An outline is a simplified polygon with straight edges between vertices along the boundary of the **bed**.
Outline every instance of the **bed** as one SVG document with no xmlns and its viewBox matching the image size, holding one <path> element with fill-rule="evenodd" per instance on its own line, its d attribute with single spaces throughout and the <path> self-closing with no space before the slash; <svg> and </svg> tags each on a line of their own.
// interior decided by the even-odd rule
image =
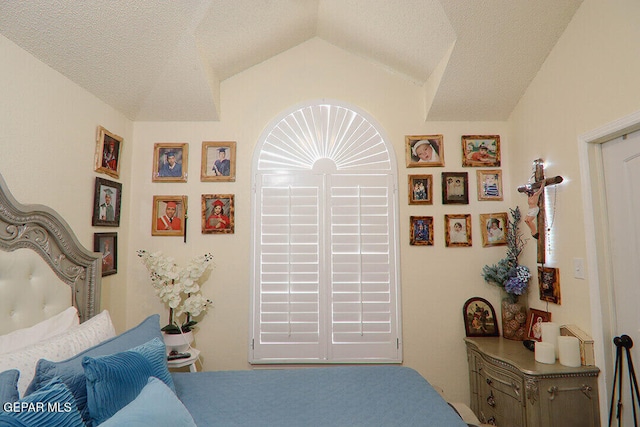
<svg viewBox="0 0 640 427">
<path fill-rule="evenodd" d="M 100 310 L 101 256 L 82 247 L 66 222 L 53 210 L 41 205 L 22 205 L 13 198 L 0 175 L 0 404 L 0 426 L 123 426 L 402 426 L 467 427 L 461 417 L 419 373 L 404 366 L 351 366 L 290 369 L 261 369 L 237 371 L 169 372 L 157 313 L 152 315 L 136 326 L 116 336 L 108 311 Z"/>
</svg>

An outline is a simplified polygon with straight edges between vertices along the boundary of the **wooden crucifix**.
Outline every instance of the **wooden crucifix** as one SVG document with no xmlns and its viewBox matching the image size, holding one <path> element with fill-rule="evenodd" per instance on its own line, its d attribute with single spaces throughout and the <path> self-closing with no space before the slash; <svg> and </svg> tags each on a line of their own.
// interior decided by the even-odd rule
<svg viewBox="0 0 640 427">
<path fill-rule="evenodd" d="M 531 234 L 537 241 L 537 261 L 540 265 L 545 263 L 546 223 L 545 204 L 544 197 L 540 197 L 543 193 L 544 187 L 559 184 L 564 180 L 561 176 L 557 176 L 550 178 L 545 178 L 544 173 L 544 164 L 542 159 L 538 159 L 533 162 L 534 168 L 534 176 L 535 182 L 518 187 L 518 192 L 527 194 L 529 208 L 524 220 L 531 232 Z"/>
</svg>

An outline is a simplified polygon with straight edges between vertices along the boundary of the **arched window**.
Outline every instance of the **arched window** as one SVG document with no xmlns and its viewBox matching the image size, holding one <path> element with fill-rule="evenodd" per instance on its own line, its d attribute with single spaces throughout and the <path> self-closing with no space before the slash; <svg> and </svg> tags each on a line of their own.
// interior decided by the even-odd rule
<svg viewBox="0 0 640 427">
<path fill-rule="evenodd" d="M 274 120 L 263 133 L 256 147 L 252 169 L 253 177 L 252 223 L 253 231 L 252 313 L 250 363 L 402 362 L 397 205 L 397 168 L 392 148 L 375 122 L 363 112 L 336 102 L 314 101 L 292 108 Z"/>
</svg>

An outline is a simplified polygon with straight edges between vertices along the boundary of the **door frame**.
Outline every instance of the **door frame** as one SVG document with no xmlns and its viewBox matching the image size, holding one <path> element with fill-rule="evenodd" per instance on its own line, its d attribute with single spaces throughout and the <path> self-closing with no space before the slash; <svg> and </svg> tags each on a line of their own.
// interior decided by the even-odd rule
<svg viewBox="0 0 640 427">
<path fill-rule="evenodd" d="M 609 390 L 613 376 L 615 352 L 612 345 L 615 316 L 614 309 L 612 267 L 606 198 L 604 183 L 604 168 L 602 156 L 602 144 L 634 131 L 640 130 L 640 110 L 577 137 L 581 176 L 587 265 L 587 276 L 589 285 L 592 325 L 596 363 L 601 370 L 598 381 L 601 419 L 604 426 L 608 421 L 608 416 L 611 390 Z"/>
</svg>

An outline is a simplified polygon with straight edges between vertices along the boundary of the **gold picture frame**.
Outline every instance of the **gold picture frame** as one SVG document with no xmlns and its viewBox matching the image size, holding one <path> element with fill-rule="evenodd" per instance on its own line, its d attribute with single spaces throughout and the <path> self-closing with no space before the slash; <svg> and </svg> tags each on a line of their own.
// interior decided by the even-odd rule
<svg viewBox="0 0 640 427">
<path fill-rule="evenodd" d="M 410 245 L 425 246 L 433 246 L 434 242 L 433 237 L 433 217 L 429 216 L 410 216 Z"/>
<path fill-rule="evenodd" d="M 188 143 L 154 143 L 154 150 L 152 180 L 154 182 L 187 182 L 188 168 Z"/>
<path fill-rule="evenodd" d="M 108 175 L 114 178 L 119 178 L 120 164 L 120 160 L 123 149 L 123 138 L 115 134 L 110 132 L 101 126 L 98 126 L 96 140 L 95 165 L 95 171 L 101 173 Z"/>
<path fill-rule="evenodd" d="M 463 152 L 462 167 L 499 167 L 501 164 L 500 135 L 462 135 L 462 148 Z"/>
<path fill-rule="evenodd" d="M 467 247 L 472 246 L 471 214 L 445 214 L 445 247 Z"/>
<path fill-rule="evenodd" d="M 234 194 L 203 194 L 201 199 L 202 213 L 202 221 L 201 225 L 203 234 L 233 234 L 235 229 L 235 219 Z"/>
<path fill-rule="evenodd" d="M 433 204 L 433 175 L 408 175 L 408 205 L 429 205 Z"/>
<path fill-rule="evenodd" d="M 206 141 L 202 143 L 201 170 L 201 181 L 206 182 L 234 182 L 236 175 L 236 141 L 218 142 Z"/>
<path fill-rule="evenodd" d="M 181 196 L 153 196 L 152 232 L 150 233 L 154 236 L 184 236 L 186 223 L 185 219 L 187 214 L 187 195 Z"/>
<path fill-rule="evenodd" d="M 508 223 L 508 215 L 505 211 L 500 213 L 480 214 L 480 221 L 483 245 L 483 247 L 492 246 L 501 246 L 507 244 L 506 239 Z"/>
<path fill-rule="evenodd" d="M 479 201 L 503 201 L 502 171 L 498 169 L 488 170 L 477 170 L 477 192 Z"/>
<path fill-rule="evenodd" d="M 444 150 L 443 135 L 437 134 L 435 135 L 405 135 L 406 167 L 429 167 L 444 166 Z"/>
</svg>

